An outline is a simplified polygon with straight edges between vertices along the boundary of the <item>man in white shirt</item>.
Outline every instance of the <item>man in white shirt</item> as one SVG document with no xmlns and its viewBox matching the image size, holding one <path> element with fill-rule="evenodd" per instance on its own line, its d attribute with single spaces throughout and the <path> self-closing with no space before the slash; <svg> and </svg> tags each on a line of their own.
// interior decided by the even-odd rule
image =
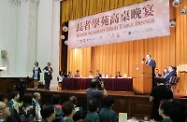
<svg viewBox="0 0 187 122">
<path fill-rule="evenodd" d="M 41 114 L 41 110 L 40 103 L 39 103 L 41 99 L 41 96 L 39 92 L 35 92 L 33 95 L 32 103 L 35 108 L 36 117 L 35 120 L 37 121 L 41 121 L 42 117 Z"/>
<path fill-rule="evenodd" d="M 108 78 L 109 77 L 107 73 L 105 72 L 102 76 L 102 78 Z"/>
</svg>

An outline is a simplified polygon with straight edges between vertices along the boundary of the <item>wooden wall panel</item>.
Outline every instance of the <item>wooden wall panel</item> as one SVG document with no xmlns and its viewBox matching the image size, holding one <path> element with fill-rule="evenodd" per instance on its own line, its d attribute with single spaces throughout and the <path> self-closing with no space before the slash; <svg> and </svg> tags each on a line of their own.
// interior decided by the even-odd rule
<svg viewBox="0 0 187 122">
<path fill-rule="evenodd" d="M 11 93 L 15 88 L 14 87 L 20 79 L 20 77 L 1 77 L 0 80 L 0 92 L 5 93 L 7 95 L 8 99 L 11 99 Z M 25 77 L 21 77 L 24 79 L 25 79 Z"/>
<path fill-rule="evenodd" d="M 147 97 L 131 97 L 130 100 L 130 106 L 132 107 L 130 107 L 132 111 L 131 117 L 143 118 L 145 116 L 150 116 L 151 111 L 152 107 L 152 105 L 149 101 L 149 98 Z"/>
<path fill-rule="evenodd" d="M 182 15 L 180 14 L 180 10 L 183 8 L 187 8 L 187 4 L 186 1 L 182 1 L 182 4 L 178 7 L 176 9 L 176 64 L 178 71 L 185 71 L 183 70 L 187 71 L 187 15 Z M 177 91 L 184 92 L 186 93 L 187 89 L 186 84 L 187 86 L 187 77 L 183 76 L 185 77 L 181 77 L 180 81 L 179 79 L 179 84 L 177 84 L 181 87 L 177 87 Z"/>
<path fill-rule="evenodd" d="M 145 115 L 150 117 L 152 107 L 152 103 L 150 102 L 149 101 L 149 96 L 143 95 L 129 95 L 129 96 L 126 94 L 114 94 L 116 95 L 111 95 L 113 96 L 115 101 L 113 109 L 115 110 L 118 115 L 119 112 L 126 113 L 127 113 L 129 119 L 130 118 L 135 117 L 141 119 L 143 119 Z M 50 99 L 51 95 L 57 93 L 61 95 L 62 97 L 62 103 L 63 103 L 68 100 L 69 97 L 72 96 L 72 95 L 77 97 L 78 99 L 78 106 L 84 107 L 82 108 L 85 110 L 87 110 L 87 100 L 85 92 L 80 92 L 82 93 L 75 91 L 70 91 L 72 92 L 64 91 L 60 91 L 62 92 L 56 91 L 45 91 L 41 90 L 43 91 L 38 91 L 41 93 L 42 99 L 42 104 L 45 104 L 50 102 L 49 97 Z M 181 101 L 185 104 L 186 108 L 187 106 L 187 99 L 186 99 L 182 98 L 184 99 L 177 99 Z M 28 92 L 30 92 L 32 93 L 36 91 L 32 90 L 28 90 Z"/>
<path fill-rule="evenodd" d="M 129 109 L 129 105 L 128 107 L 129 103 L 129 100 L 124 98 L 124 97 L 119 98 L 121 97 L 115 99 L 115 103 L 114 108 L 116 113 L 128 113 L 129 111 L 128 112 Z"/>
</svg>

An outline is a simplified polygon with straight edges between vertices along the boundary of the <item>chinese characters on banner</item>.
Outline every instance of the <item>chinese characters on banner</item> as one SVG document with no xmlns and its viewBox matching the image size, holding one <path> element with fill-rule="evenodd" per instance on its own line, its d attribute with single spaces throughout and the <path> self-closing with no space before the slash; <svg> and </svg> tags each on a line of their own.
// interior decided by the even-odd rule
<svg viewBox="0 0 187 122">
<path fill-rule="evenodd" d="M 151 0 L 145 2 L 124 7 L 116 9 L 90 16 L 75 20 L 70 20 L 69 23 L 68 43 L 68 47 L 69 49 L 86 47 L 91 46 L 101 45 L 114 43 L 126 41 L 131 41 L 136 40 L 156 37 L 161 36 L 165 36 L 170 34 L 169 17 L 169 0 Z"/>
</svg>

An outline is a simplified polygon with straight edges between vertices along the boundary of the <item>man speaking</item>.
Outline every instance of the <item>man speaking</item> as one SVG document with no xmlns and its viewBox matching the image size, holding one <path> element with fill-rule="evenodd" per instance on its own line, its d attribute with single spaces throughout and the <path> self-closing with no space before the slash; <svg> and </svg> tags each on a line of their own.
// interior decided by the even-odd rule
<svg viewBox="0 0 187 122">
<path fill-rule="evenodd" d="M 154 88 L 154 79 L 155 73 L 154 72 L 156 67 L 156 63 L 153 59 L 152 61 L 152 58 L 150 54 L 147 54 L 146 59 L 146 64 L 150 66 L 152 66 L 152 85 Z"/>
</svg>

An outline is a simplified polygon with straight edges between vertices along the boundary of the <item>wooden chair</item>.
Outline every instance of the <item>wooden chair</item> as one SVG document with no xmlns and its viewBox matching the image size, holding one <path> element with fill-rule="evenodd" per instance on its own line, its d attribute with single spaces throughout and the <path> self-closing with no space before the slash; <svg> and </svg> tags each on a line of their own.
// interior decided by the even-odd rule
<svg viewBox="0 0 187 122">
<path fill-rule="evenodd" d="M 176 89 L 176 87 L 179 81 L 179 77 L 175 76 L 172 76 L 170 79 L 169 84 L 166 85 L 172 90 L 173 94 L 174 93 Z"/>
<path fill-rule="evenodd" d="M 58 87 L 57 88 L 58 90 L 62 90 L 62 83 L 58 83 Z"/>
</svg>

